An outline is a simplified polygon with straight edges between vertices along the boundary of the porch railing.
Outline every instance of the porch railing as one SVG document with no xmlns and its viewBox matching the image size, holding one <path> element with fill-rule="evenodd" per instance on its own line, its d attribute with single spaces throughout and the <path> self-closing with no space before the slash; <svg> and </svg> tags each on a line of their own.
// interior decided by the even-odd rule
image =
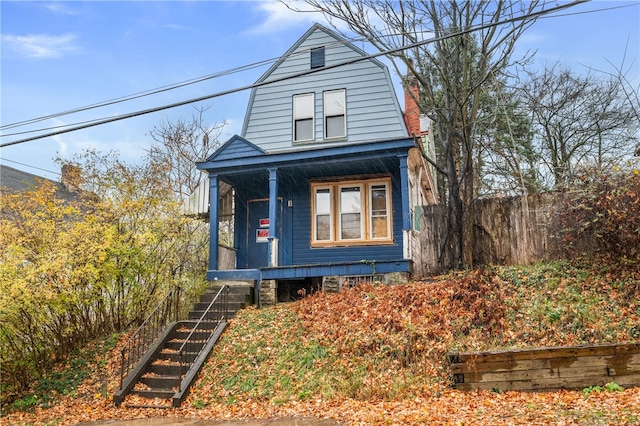
<svg viewBox="0 0 640 426">
<path fill-rule="evenodd" d="M 178 320 L 178 305 L 180 294 L 180 287 L 175 287 L 158 303 L 151 313 L 126 342 L 121 349 L 121 358 L 120 389 L 122 389 L 124 379 L 140 360 L 167 325 Z"/>
<path fill-rule="evenodd" d="M 214 336 L 214 332 L 219 325 L 228 318 L 228 297 L 230 290 L 229 285 L 223 285 L 219 290 L 204 312 L 191 329 L 189 334 L 184 341 L 179 350 L 180 366 L 180 379 L 179 392 L 183 390 L 183 379 L 189 370 L 206 346 L 210 339 Z M 206 337 L 200 331 L 206 332 Z"/>
</svg>

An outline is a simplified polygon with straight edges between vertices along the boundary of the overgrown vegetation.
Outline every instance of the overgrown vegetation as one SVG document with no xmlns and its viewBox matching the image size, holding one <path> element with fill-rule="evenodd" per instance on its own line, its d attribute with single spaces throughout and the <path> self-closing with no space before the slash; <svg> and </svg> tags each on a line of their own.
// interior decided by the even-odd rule
<svg viewBox="0 0 640 426">
<path fill-rule="evenodd" d="M 98 340 L 90 343 L 80 350 L 74 350 L 66 363 L 61 363 L 38 379 L 31 388 L 8 406 L 9 410 L 33 410 L 36 406 L 45 408 L 55 404 L 61 396 L 82 397 L 82 384 L 87 380 L 95 386 L 88 388 L 90 395 L 83 395 L 94 397 L 107 397 L 107 383 L 111 378 L 105 368 L 109 361 L 109 353 L 115 346 L 118 341 L 118 334 L 114 334 L 104 339 Z"/>
<path fill-rule="evenodd" d="M 450 381 L 445 359 L 448 352 L 456 351 L 616 342 L 636 342 L 640 337 L 640 293 L 630 298 L 626 287 L 640 280 L 639 271 L 584 261 L 558 261 L 526 266 L 497 267 L 450 274 L 429 281 L 392 285 L 364 284 L 338 294 L 316 293 L 297 302 L 259 309 L 251 308 L 240 311 L 210 357 L 188 399 L 180 409 L 154 411 L 113 407 L 111 397 L 118 384 L 118 353 L 113 349 L 106 357 L 100 349 L 94 362 L 87 359 L 86 366 L 101 367 L 74 392 L 72 384 L 57 392 L 57 401 L 34 400 L 41 390 L 28 392 L 14 408 L 33 407 L 33 412 L 18 410 L 7 414 L 8 423 L 33 424 L 71 423 L 95 419 L 177 416 L 208 418 L 292 416 L 329 416 L 344 420 L 348 424 L 380 424 L 392 417 L 397 424 L 422 424 L 463 418 L 474 424 L 495 424 L 510 419 L 516 424 L 593 423 L 622 424 L 640 421 L 637 406 L 640 389 L 623 389 L 613 383 L 576 392 L 530 394 L 479 392 L 467 393 L 449 390 Z M 53 383 L 44 381 L 37 388 L 53 388 Z M 96 381 L 96 372 L 110 375 Z"/>
<path fill-rule="evenodd" d="M 566 256 L 582 256 L 605 257 L 612 260 L 612 263 L 619 262 L 640 267 L 640 173 L 636 167 L 628 170 L 606 173 L 595 170 L 585 172 L 570 191 L 566 192 L 563 202 L 558 209 L 560 213 L 557 218 L 557 234 L 561 237 Z"/>
<path fill-rule="evenodd" d="M 277 405 L 290 400 L 349 398 L 363 400 L 393 400 L 437 393 L 450 384 L 445 360 L 447 353 L 454 350 L 472 350 L 637 341 L 639 335 L 640 305 L 620 286 L 620 282 L 639 282 L 640 276 L 635 270 L 618 271 L 618 280 L 612 281 L 607 268 L 563 261 L 537 264 L 529 267 L 504 267 L 453 274 L 433 281 L 391 286 L 364 284 L 338 294 L 316 293 L 294 304 L 259 310 L 243 310 L 223 339 L 193 393 L 193 403 L 203 407 L 215 403 L 233 404 L 242 401 L 267 401 Z"/>
<path fill-rule="evenodd" d="M 190 306 L 189 296 L 204 289 L 207 257 L 208 231 L 206 224 L 186 217 L 181 213 L 181 204 L 168 185 L 152 178 L 146 165 L 132 166 L 121 163 L 116 156 L 88 153 L 82 160 L 83 189 L 74 200 L 60 199 L 52 182 L 45 182 L 29 191 L 18 193 L 0 192 L 1 215 L 0 220 L 0 343 L 1 404 L 9 403 L 30 387 L 32 382 L 57 361 L 65 360 L 75 350 L 94 338 L 126 330 L 141 323 L 158 301 L 174 287 L 183 288 L 184 306 Z"/>
</svg>

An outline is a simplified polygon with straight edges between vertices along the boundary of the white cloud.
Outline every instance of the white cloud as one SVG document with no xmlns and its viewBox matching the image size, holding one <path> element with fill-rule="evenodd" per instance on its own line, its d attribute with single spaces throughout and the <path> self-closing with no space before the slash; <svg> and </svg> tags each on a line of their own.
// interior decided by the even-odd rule
<svg viewBox="0 0 640 426">
<path fill-rule="evenodd" d="M 79 14 L 78 11 L 70 7 L 66 4 L 59 2 L 52 2 L 54 3 L 49 3 L 45 5 L 46 9 L 53 13 L 67 15 L 75 15 Z"/>
<path fill-rule="evenodd" d="M 76 44 L 76 36 L 72 34 L 56 35 L 34 34 L 24 36 L 16 35 L 2 35 L 2 42 L 10 49 L 22 56 L 29 58 L 44 59 L 57 58 L 80 50 Z"/>
<path fill-rule="evenodd" d="M 290 9 L 280 1 L 272 0 L 258 2 L 258 9 L 261 14 L 267 14 L 261 25 L 251 28 L 249 32 L 255 34 L 263 34 L 276 32 L 304 25 L 309 26 L 315 22 L 326 22 L 321 13 L 308 11 L 306 12 L 297 12 Z M 290 2 L 294 8 L 299 8 L 304 10 L 305 2 Z"/>
</svg>

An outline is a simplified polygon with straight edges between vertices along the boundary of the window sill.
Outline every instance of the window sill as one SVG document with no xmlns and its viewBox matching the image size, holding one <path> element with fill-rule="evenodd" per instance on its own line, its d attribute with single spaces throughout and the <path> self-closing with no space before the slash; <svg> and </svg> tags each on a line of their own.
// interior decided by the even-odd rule
<svg viewBox="0 0 640 426">
<path fill-rule="evenodd" d="M 311 242 L 311 248 L 325 248 L 348 247 L 377 246 L 390 245 L 394 244 L 394 239 L 385 239 L 383 240 L 374 240 L 352 241 L 342 241 L 320 242 Z"/>
</svg>

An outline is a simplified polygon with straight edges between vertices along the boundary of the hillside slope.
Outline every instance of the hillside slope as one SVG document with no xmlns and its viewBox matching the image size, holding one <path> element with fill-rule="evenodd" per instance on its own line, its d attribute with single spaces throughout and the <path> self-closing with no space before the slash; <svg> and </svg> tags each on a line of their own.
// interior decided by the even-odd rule
<svg viewBox="0 0 640 426">
<path fill-rule="evenodd" d="M 450 351 L 639 341 L 640 337 L 640 273 L 633 268 L 591 267 L 563 262 L 521 267 L 505 267 L 452 274 L 429 281 L 390 286 L 367 284 L 336 294 L 317 293 L 295 303 L 241 311 L 219 343 L 183 408 L 165 410 L 114 408 L 108 399 L 117 385 L 117 350 L 113 350 L 94 366 L 108 378 L 87 380 L 72 394 L 60 397 L 50 408 L 37 408 L 31 412 L 15 411 L 4 417 L 10 424 L 73 424 L 83 420 L 163 416 L 224 419 L 233 418 L 289 416 L 325 416 L 339 419 L 349 424 L 413 424 L 462 422 L 472 424 L 595 424 L 640 424 L 640 388 L 620 390 L 616 388 L 546 393 L 522 393 L 460 392 L 451 390 L 444 356 Z"/>
</svg>

